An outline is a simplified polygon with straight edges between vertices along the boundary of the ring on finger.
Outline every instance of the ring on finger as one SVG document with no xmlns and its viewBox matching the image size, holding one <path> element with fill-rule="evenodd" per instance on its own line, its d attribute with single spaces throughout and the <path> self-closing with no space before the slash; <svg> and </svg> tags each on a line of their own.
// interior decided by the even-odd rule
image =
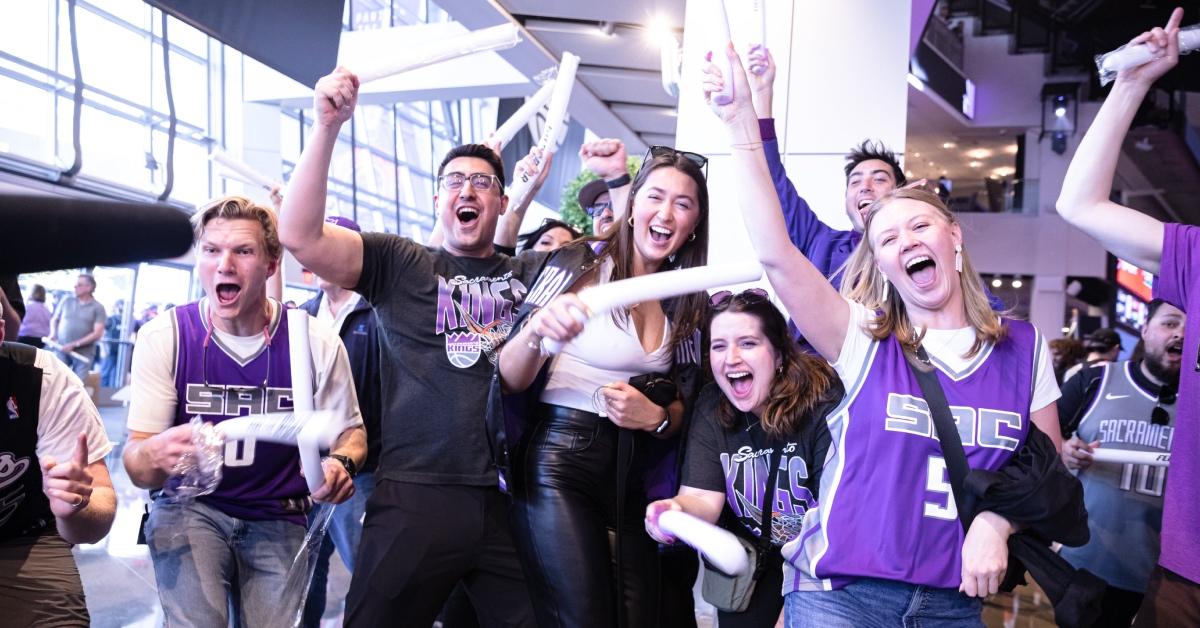
<svg viewBox="0 0 1200 628">
<path fill-rule="evenodd" d="M 74 509 L 80 509 L 87 503 L 87 498 L 80 494 L 76 496 L 79 498 L 77 502 L 70 505 Z"/>
</svg>

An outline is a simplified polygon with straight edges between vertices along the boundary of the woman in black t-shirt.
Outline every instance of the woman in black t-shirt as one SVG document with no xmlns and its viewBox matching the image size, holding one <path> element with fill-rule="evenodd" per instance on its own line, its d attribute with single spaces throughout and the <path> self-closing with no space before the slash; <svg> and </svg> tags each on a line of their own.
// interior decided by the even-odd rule
<svg viewBox="0 0 1200 628">
<path fill-rule="evenodd" d="M 770 538 L 769 549 L 759 557 L 766 564 L 747 610 L 739 613 L 719 611 L 720 627 L 774 627 L 783 606 L 781 546 L 798 536 L 805 513 L 816 505 L 820 473 L 831 440 L 824 418 L 840 401 L 844 391 L 832 369 L 822 359 L 799 351 L 789 337 L 785 319 L 761 289 L 751 289 L 736 295 L 725 291 L 713 295 L 710 324 L 709 359 L 715 381 L 702 392 L 690 427 L 681 489 L 676 497 L 649 504 L 646 516 L 647 531 L 658 541 L 671 544 L 675 539 L 657 528 L 658 515 L 667 510 L 680 510 L 722 526 L 749 540 Z M 770 482 L 769 467 L 777 460 L 774 498 L 766 502 L 771 510 L 769 538 L 761 531 L 764 495 Z"/>
</svg>

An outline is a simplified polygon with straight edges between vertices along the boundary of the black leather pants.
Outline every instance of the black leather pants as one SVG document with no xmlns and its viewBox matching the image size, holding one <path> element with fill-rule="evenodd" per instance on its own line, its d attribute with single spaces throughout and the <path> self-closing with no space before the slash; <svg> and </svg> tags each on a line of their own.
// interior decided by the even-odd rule
<svg viewBox="0 0 1200 628">
<path fill-rule="evenodd" d="M 539 408 L 540 420 L 530 436 L 518 470 L 523 480 L 516 489 L 513 512 L 515 541 L 522 558 L 539 628 L 606 628 L 620 625 L 622 612 L 624 628 L 649 628 L 657 624 L 657 547 L 644 530 L 643 521 L 646 501 L 640 480 L 630 479 L 622 507 L 623 525 L 617 526 L 617 451 L 618 429 L 608 420 L 592 413 L 542 404 Z M 615 532 L 621 528 L 621 578 L 617 577 Z"/>
</svg>

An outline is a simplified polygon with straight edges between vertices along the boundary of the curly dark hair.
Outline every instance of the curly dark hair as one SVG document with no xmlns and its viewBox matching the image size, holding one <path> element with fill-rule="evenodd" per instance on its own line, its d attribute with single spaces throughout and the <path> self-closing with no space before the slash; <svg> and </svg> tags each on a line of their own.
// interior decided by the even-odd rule
<svg viewBox="0 0 1200 628">
<path fill-rule="evenodd" d="M 892 170 L 896 186 L 900 187 L 907 183 L 907 178 L 894 153 L 881 142 L 874 142 L 870 140 L 864 140 L 860 145 L 853 147 L 846 157 L 846 164 L 844 169 L 847 180 L 852 172 L 860 163 L 870 160 L 878 160 L 887 163 Z"/>
</svg>

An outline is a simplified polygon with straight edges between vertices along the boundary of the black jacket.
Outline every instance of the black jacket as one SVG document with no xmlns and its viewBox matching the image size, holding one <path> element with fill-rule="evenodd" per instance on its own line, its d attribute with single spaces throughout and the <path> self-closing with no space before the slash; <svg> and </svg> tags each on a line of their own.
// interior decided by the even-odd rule
<svg viewBox="0 0 1200 628">
<path fill-rule="evenodd" d="M 703 345 L 699 330 L 693 339 L 676 348 L 671 375 L 684 405 L 683 424 L 674 437 L 666 440 L 647 438 L 644 479 L 646 494 L 651 499 L 673 497 L 678 489 L 684 439 L 696 399 L 703 384 Z M 548 376 L 548 360 L 529 388 L 521 393 L 506 394 L 502 392 L 498 364 L 493 372 L 486 417 L 488 433 L 494 461 L 506 482 L 513 482 L 516 474 L 508 472 L 521 449 L 522 438 L 533 426 L 534 411 Z M 515 319 L 508 337 L 515 335 L 538 309 L 573 286 L 579 279 L 597 266 L 600 261 L 594 242 L 578 242 L 559 249 L 547 257 Z M 664 303 L 666 316 L 671 317 L 670 303 Z"/>
<path fill-rule="evenodd" d="M 380 351 L 376 314 L 365 299 L 358 298 L 355 306 L 347 316 L 338 332 L 347 352 L 357 393 L 358 401 L 367 434 L 368 455 L 360 471 L 365 472 L 374 471 L 378 465 L 381 447 L 381 417 L 382 413 Z M 325 293 L 319 292 L 317 296 L 300 306 L 315 318 Z"/>
</svg>

